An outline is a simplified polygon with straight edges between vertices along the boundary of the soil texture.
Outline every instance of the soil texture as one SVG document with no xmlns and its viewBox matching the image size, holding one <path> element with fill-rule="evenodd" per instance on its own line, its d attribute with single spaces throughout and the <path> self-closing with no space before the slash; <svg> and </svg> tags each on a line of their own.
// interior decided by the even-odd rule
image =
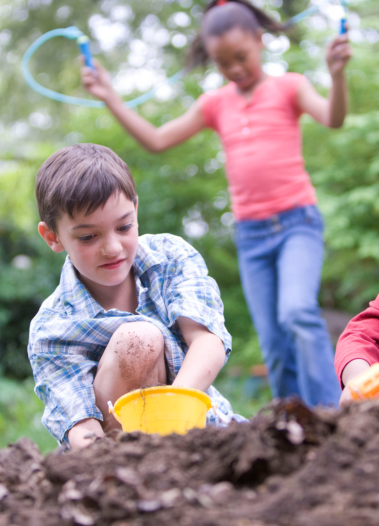
<svg viewBox="0 0 379 526">
<path fill-rule="evenodd" d="M 97 441 L 82 451 L 65 453 L 57 451 L 43 457 L 31 441 L 24 438 L 0 452 L 0 526 L 242 526 L 377 526 L 379 522 L 379 401 L 354 404 L 341 411 L 323 410 L 310 411 L 297 400 L 272 402 L 248 424 L 233 423 L 227 428 L 208 428 L 189 432 L 186 436 L 172 435 L 165 437 L 135 433 L 126 434 L 119 432 Z"/>
</svg>

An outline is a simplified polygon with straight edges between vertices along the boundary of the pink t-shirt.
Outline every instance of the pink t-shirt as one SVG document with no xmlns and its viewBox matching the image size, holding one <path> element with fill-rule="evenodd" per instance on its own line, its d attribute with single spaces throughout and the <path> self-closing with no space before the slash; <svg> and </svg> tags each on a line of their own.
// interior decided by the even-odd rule
<svg viewBox="0 0 379 526">
<path fill-rule="evenodd" d="M 299 119 L 301 113 L 297 105 L 297 94 L 300 86 L 305 80 L 305 76 L 295 73 L 288 73 L 280 77 L 269 77 L 258 86 L 249 102 L 239 95 L 235 83 L 230 83 L 214 91 L 201 95 L 200 100 L 204 119 L 207 126 L 215 130 L 220 136 L 226 156 L 226 170 L 232 202 L 232 209 L 237 220 L 263 219 L 280 212 L 296 207 L 317 203 L 315 191 L 305 170 L 302 154 L 302 143 Z"/>
</svg>

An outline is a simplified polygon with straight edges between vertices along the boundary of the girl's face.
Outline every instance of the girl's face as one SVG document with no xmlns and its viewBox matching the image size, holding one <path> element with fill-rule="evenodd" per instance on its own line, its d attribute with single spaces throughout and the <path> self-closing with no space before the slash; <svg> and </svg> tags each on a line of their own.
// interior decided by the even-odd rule
<svg viewBox="0 0 379 526">
<path fill-rule="evenodd" d="M 238 87 L 241 91 L 247 91 L 253 87 L 262 77 L 261 61 L 261 53 L 263 46 L 261 39 L 261 33 L 255 33 L 235 27 L 220 36 L 211 36 L 207 37 L 205 43 L 207 52 L 210 58 L 214 60 L 220 72 L 229 80 L 235 82 Z"/>
</svg>

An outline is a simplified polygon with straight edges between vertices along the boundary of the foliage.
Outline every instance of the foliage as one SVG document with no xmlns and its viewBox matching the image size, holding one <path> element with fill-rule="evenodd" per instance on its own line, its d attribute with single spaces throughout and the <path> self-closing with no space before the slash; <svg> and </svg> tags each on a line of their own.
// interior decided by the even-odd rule
<svg viewBox="0 0 379 526">
<path fill-rule="evenodd" d="M 233 225 L 223 168 L 223 157 L 218 137 L 210 131 L 203 132 L 186 143 L 160 155 L 150 155 L 129 138 L 106 111 L 63 105 L 44 98 L 30 90 L 21 76 L 20 60 L 29 45 L 41 34 L 56 27 L 75 25 L 91 36 L 94 52 L 113 75 L 116 84 L 130 99 L 146 90 L 150 73 L 153 84 L 182 68 L 184 49 L 174 45 L 180 35 L 189 41 L 198 27 L 202 1 L 132 0 L 126 4 L 117 0 L 53 0 L 0 0 L 0 98 L 4 102 L 0 111 L 0 362 L 4 373 L 23 378 L 29 371 L 26 359 L 27 327 L 43 298 L 50 294 L 58 282 L 62 258 L 51 252 L 35 232 L 38 219 L 33 188 L 36 173 L 42 162 L 61 146 L 77 142 L 94 142 L 110 146 L 128 163 L 135 178 L 140 199 L 139 220 L 141 233 L 169 232 L 184 236 L 200 250 L 219 285 L 224 303 L 227 326 L 233 336 L 234 350 L 225 370 L 240 365 L 246 371 L 261 359 L 239 281 L 238 267 L 233 240 Z M 377 152 L 379 87 L 377 30 L 379 25 L 379 14 L 374 0 L 350 1 L 354 15 L 351 20 L 355 57 L 347 71 L 352 113 L 341 130 L 327 130 L 303 117 L 304 149 L 307 168 L 315 184 L 326 223 L 326 261 L 321 296 L 322 304 L 357 312 L 379 291 L 377 205 L 379 160 Z M 289 70 L 305 73 L 321 93 L 326 94 L 328 78 L 323 58 L 325 45 L 336 29 L 320 23 L 326 19 L 317 15 L 290 31 L 291 47 L 284 55 L 266 49 L 263 55 L 265 63 L 289 66 Z M 74 43 L 57 38 L 38 51 L 30 65 L 37 80 L 49 88 L 79 96 L 87 96 L 80 86 L 77 50 Z M 213 79 L 219 80 L 211 65 L 206 72 L 192 71 L 165 98 L 162 94 L 136 110 L 156 125 L 180 115 Z M 267 1 L 263 2 L 269 10 L 279 12 L 285 20 L 308 6 L 305 0 Z M 190 25 L 177 24 L 175 16 L 179 12 L 187 16 Z M 110 38 L 119 34 L 112 47 L 103 46 L 105 32 Z M 30 267 L 20 266 L 20 254 L 29 258 Z M 135 82 L 125 88 L 125 79 Z"/>
<path fill-rule="evenodd" d="M 28 436 L 31 440 L 35 441 L 43 453 L 46 453 L 57 447 L 57 443 L 44 428 L 41 423 L 41 418 L 43 410 L 43 405 L 33 392 L 34 381 L 30 378 L 22 382 L 16 382 L 9 379 L 0 377 L 0 448 L 6 447 L 8 444 L 13 443 L 21 436 Z"/>
</svg>

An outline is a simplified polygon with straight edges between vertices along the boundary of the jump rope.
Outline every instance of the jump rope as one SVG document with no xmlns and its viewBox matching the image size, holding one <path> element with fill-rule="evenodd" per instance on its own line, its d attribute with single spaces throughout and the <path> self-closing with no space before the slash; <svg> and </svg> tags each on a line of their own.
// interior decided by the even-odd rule
<svg viewBox="0 0 379 526">
<path fill-rule="evenodd" d="M 63 103 L 89 107 L 94 108 L 101 108 L 105 107 L 105 103 L 101 101 L 97 101 L 69 96 L 51 90 L 43 86 L 36 81 L 29 70 L 29 61 L 33 55 L 41 45 L 53 38 L 62 36 L 70 40 L 75 40 L 84 59 L 85 65 L 95 71 L 95 66 L 90 47 L 90 41 L 88 37 L 75 26 L 66 28 L 61 28 L 50 31 L 39 37 L 28 49 L 22 58 L 21 67 L 24 78 L 27 83 L 33 90 L 42 95 L 49 98 Z M 153 98 L 162 86 L 173 85 L 183 77 L 188 70 L 182 69 L 167 79 L 164 83 L 129 101 L 125 102 L 125 106 L 129 108 L 134 108 Z M 300 13 L 287 21 L 285 27 L 290 27 L 300 22 L 319 11 L 324 3 L 317 6 L 313 6 Z M 343 15 L 341 19 L 339 33 L 344 35 L 347 31 L 347 0 L 341 0 L 341 4 L 343 8 Z"/>
</svg>

